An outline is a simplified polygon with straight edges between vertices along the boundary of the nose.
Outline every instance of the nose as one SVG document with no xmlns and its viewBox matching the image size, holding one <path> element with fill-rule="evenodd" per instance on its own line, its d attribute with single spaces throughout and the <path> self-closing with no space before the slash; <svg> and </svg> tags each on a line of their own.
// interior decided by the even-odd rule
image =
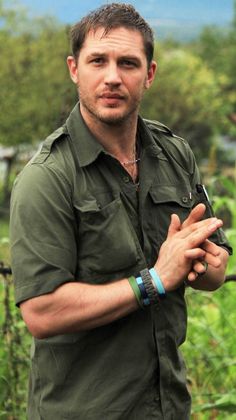
<svg viewBox="0 0 236 420">
<path fill-rule="evenodd" d="M 117 64 L 118 63 L 109 63 L 106 68 L 104 79 L 105 84 L 110 85 L 120 85 L 121 83 L 121 77 L 119 72 L 119 68 Z"/>
</svg>

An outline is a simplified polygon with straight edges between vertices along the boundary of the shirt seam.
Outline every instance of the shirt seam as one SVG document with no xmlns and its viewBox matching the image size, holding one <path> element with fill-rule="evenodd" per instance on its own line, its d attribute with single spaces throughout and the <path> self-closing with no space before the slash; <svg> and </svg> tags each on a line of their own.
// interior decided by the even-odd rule
<svg viewBox="0 0 236 420">
<path fill-rule="evenodd" d="M 73 191 L 71 186 L 72 184 L 73 186 L 73 180 L 70 184 L 66 177 L 64 175 L 62 171 L 61 173 L 61 170 L 57 168 L 53 165 L 55 163 L 53 162 L 49 163 L 49 162 L 46 163 L 45 161 L 41 163 L 39 162 L 32 163 L 32 165 L 43 166 L 50 171 L 55 173 L 68 187 L 70 192 L 70 197 L 72 201 L 73 193 Z M 71 200 L 71 204 L 72 206 L 72 202 Z"/>
</svg>

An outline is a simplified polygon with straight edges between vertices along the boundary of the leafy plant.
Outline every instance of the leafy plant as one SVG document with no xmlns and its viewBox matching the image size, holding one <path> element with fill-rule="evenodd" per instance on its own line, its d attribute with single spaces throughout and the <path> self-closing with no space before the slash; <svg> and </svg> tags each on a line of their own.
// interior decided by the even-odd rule
<svg viewBox="0 0 236 420">
<path fill-rule="evenodd" d="M 236 166 L 231 178 L 221 175 L 217 177 L 212 177 L 211 182 L 211 187 L 213 199 L 213 204 L 214 210 L 216 214 L 222 216 L 225 223 L 225 232 L 229 241 L 231 245 L 235 251 L 233 256 L 231 256 L 229 260 L 227 273 L 231 274 L 232 273 L 236 274 Z"/>
<path fill-rule="evenodd" d="M 11 276 L 5 275 L 0 275 L 0 303 L 1 307 L 0 316 L 0 328 L 1 332 L 0 351 L 0 419 L 9 420 L 25 420 L 25 411 L 27 396 L 27 390 L 28 372 L 29 358 L 30 338 L 28 333 L 19 313 L 19 309 L 14 306 L 13 284 Z M 9 251 L 8 224 L 8 220 L 1 220 L 0 227 L 0 261 L 4 261 L 5 265 L 9 267 Z"/>
<path fill-rule="evenodd" d="M 3 309 L 1 313 L 0 322 L 2 337 L 0 348 L 0 419 L 17 420 L 25 419 L 25 412 L 27 397 L 27 389 L 29 358 L 29 348 L 30 338 L 23 321 L 20 316 L 19 310 L 14 306 L 12 279 L 8 276 L 0 276 L 0 302 Z"/>
<path fill-rule="evenodd" d="M 199 420 L 222 419 L 236 419 L 236 339 L 236 314 L 235 310 L 236 290 L 236 283 L 230 281 L 214 293 L 198 292 L 191 289 L 187 290 L 187 299 L 189 318 L 187 341 L 183 346 L 183 350 L 187 364 L 190 388 L 193 400 L 193 419 Z M 225 231 L 232 247 L 236 250 L 236 184 L 234 178 L 227 178 L 223 176 L 211 178 L 210 187 L 214 210 L 217 215 L 221 215 L 225 222 L 226 227 Z M 236 255 L 229 258 L 228 274 L 236 274 Z"/>
</svg>

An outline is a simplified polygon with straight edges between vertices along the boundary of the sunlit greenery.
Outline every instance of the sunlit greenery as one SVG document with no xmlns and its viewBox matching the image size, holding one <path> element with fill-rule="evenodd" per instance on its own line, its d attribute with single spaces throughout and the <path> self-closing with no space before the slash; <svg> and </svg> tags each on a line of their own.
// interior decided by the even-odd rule
<svg viewBox="0 0 236 420">
<path fill-rule="evenodd" d="M 193 412 L 198 420 L 219 419 L 235 419 L 236 407 L 236 315 L 235 307 L 236 282 L 229 282 L 216 292 L 212 293 L 200 293 L 188 288 L 187 294 L 188 312 L 188 336 L 183 348 L 184 353 L 187 363 L 190 388 L 193 399 Z M 225 230 L 233 248 L 236 249 L 236 172 L 232 180 L 224 177 L 211 178 L 210 190 L 212 194 L 214 210 L 228 221 L 228 226 Z M 236 274 L 236 254 L 230 258 L 227 274 Z M 220 195 L 216 194 L 220 191 Z"/>
</svg>

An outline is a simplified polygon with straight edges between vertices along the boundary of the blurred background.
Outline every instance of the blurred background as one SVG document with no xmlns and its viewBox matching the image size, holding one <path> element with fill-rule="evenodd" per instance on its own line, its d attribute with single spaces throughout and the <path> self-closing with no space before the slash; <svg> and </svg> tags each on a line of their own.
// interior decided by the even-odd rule
<svg viewBox="0 0 236 420">
<path fill-rule="evenodd" d="M 60 0 L 12 1 L 0 0 L 0 205 L 0 324 L 2 332 L 0 343 L 0 419 L 13 420 L 25 419 L 25 411 L 30 338 L 14 305 L 10 264 L 8 231 L 9 203 L 12 185 L 17 174 L 38 149 L 43 139 L 62 124 L 77 100 L 77 93 L 69 77 L 66 65 L 66 58 L 70 51 L 68 36 L 71 25 L 88 12 L 105 2 L 98 0 Z M 226 232 L 232 246 L 236 245 L 236 38 L 236 1 L 232 0 L 144 0 L 130 1 L 151 25 L 156 35 L 155 59 L 158 63 L 158 73 L 153 86 L 145 95 L 141 111 L 143 117 L 158 120 L 170 127 L 176 134 L 187 139 L 194 151 L 215 210 L 218 216 L 223 218 Z M 193 397 L 193 419 L 236 419 L 236 316 L 235 312 L 236 284 L 230 280 L 218 291 L 213 294 L 188 290 L 189 327 L 187 340 L 183 347 L 187 365 L 189 386 Z M 236 274 L 236 256 L 230 258 L 228 275 Z"/>
</svg>

